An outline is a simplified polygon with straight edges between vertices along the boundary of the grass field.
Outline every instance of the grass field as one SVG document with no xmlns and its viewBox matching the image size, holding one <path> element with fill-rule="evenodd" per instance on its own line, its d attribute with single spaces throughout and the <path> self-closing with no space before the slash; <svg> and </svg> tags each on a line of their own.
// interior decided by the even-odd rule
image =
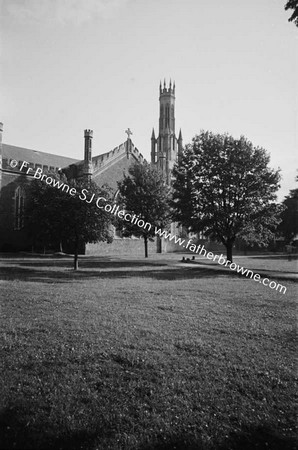
<svg viewBox="0 0 298 450">
<path fill-rule="evenodd" d="M 144 261 L 86 258 L 81 261 L 81 270 L 73 273 L 69 260 L 37 259 L 2 261 L 0 268 L 1 308 L 1 449 L 125 449 L 166 449 L 268 449 L 294 449 L 296 420 L 295 409 L 296 304 L 297 284 L 286 280 L 287 291 L 284 295 L 231 272 L 217 273 L 207 267 L 178 267 L 160 260 Z"/>
</svg>

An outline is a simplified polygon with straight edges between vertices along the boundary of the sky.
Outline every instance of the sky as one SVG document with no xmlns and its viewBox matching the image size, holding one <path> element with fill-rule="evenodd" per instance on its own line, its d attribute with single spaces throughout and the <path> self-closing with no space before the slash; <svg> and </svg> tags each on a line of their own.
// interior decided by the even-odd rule
<svg viewBox="0 0 298 450">
<path fill-rule="evenodd" d="M 149 160 L 152 126 L 158 136 L 159 94 L 159 81 L 176 81 L 176 134 L 181 127 L 184 144 L 190 143 L 192 138 L 202 130 L 231 134 L 236 138 L 243 134 L 256 146 L 264 147 L 271 155 L 270 167 L 282 169 L 282 186 L 278 196 L 280 200 L 298 185 L 294 181 L 298 173 L 297 131 L 298 29 L 288 19 L 290 12 L 284 10 L 285 0 L 32 0 L 0 0 L 1 33 L 0 38 L 0 119 L 4 124 L 3 143 L 83 159 L 84 129 L 94 130 L 93 156 L 112 150 L 126 140 L 125 130 L 129 127 L 133 131 L 132 140 L 141 153 Z"/>
</svg>

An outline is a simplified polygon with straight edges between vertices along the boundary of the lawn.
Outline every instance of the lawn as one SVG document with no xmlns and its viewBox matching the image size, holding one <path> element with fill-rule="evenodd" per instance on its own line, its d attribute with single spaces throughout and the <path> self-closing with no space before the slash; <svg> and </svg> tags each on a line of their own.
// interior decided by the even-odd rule
<svg viewBox="0 0 298 450">
<path fill-rule="evenodd" d="M 160 259 L 134 260 L 84 258 L 77 273 L 71 271 L 71 260 L 45 258 L 8 260 L 0 262 L 1 312 L 1 449 L 84 449 L 159 450 L 182 449 L 269 449 L 295 449 L 295 406 L 296 302 L 297 284 L 286 280 L 287 291 L 284 295 L 231 272 L 219 273 L 206 267 L 179 267 Z"/>
</svg>

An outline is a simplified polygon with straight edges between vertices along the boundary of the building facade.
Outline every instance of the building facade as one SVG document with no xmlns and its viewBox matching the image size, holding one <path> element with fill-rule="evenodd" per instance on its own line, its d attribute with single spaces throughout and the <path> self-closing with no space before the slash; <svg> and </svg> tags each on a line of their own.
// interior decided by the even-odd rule
<svg viewBox="0 0 298 450">
<path fill-rule="evenodd" d="M 84 130 L 84 160 L 78 160 L 62 156 L 10 145 L 0 142 L 0 251 L 28 251 L 32 249 L 32 242 L 26 232 L 25 222 L 26 188 L 33 179 L 36 170 L 40 169 L 44 173 L 53 173 L 64 172 L 68 179 L 77 179 L 82 177 L 92 179 L 100 186 L 109 185 L 116 193 L 117 187 L 117 181 L 120 181 L 131 165 L 135 163 L 141 163 L 145 160 L 128 136 L 127 141 L 107 153 L 92 156 L 92 146 L 93 134 L 92 130 Z M 3 124 L 0 123 L 0 138 L 2 141 Z"/>
<path fill-rule="evenodd" d="M 175 129 L 175 82 L 172 87 L 171 80 L 167 89 L 165 80 L 163 86 L 160 82 L 159 93 L 159 133 L 157 139 L 155 136 L 155 132 L 153 127 L 151 139 L 151 163 L 154 164 L 157 168 L 163 172 L 167 184 L 171 185 L 171 173 L 174 165 L 183 151 L 181 128 L 177 139 Z"/>
<path fill-rule="evenodd" d="M 117 194 L 117 182 L 122 180 L 124 173 L 128 172 L 130 166 L 135 163 L 143 164 L 144 160 L 142 155 L 132 142 L 130 129 L 126 131 L 128 137 L 125 142 L 108 152 L 93 157 L 93 130 L 84 130 L 84 158 L 80 160 L 59 155 L 10 145 L 2 142 L 3 124 L 0 122 L 0 251 L 27 251 L 32 250 L 32 242 L 26 232 L 25 221 L 26 192 L 26 188 L 34 178 L 34 174 L 38 168 L 44 173 L 57 173 L 62 170 L 68 179 L 77 179 L 82 178 L 92 180 L 99 186 L 108 185 Z M 151 137 L 151 163 L 163 172 L 166 181 L 170 186 L 172 168 L 182 151 L 182 138 L 181 129 L 177 139 L 175 132 L 175 84 L 170 83 L 167 88 L 165 81 L 159 88 L 159 108 L 160 112 L 158 137 L 155 138 L 154 128 Z M 162 251 L 160 243 L 156 251 Z"/>
</svg>

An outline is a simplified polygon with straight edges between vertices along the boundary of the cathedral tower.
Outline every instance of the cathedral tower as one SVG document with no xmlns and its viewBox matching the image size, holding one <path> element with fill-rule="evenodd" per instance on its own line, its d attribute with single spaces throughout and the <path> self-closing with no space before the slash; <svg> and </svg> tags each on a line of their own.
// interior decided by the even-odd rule
<svg viewBox="0 0 298 450">
<path fill-rule="evenodd" d="M 178 140 L 175 133 L 175 83 L 172 84 L 171 80 L 167 89 L 165 80 L 163 86 L 160 82 L 159 95 L 160 110 L 159 123 L 159 133 L 158 138 L 155 138 L 155 133 L 153 128 L 151 139 L 151 163 L 155 164 L 163 173 L 167 184 L 170 184 L 171 180 L 171 172 L 174 165 L 182 151 L 182 135 L 180 131 Z"/>
</svg>

